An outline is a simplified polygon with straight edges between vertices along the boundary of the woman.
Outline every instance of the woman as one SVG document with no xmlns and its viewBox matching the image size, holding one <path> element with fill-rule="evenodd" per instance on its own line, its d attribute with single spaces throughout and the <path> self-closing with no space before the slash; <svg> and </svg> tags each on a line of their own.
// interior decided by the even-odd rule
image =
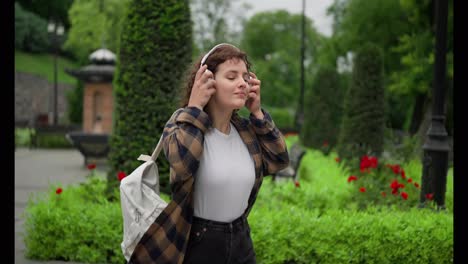
<svg viewBox="0 0 468 264">
<path fill-rule="evenodd" d="M 256 263 L 247 217 L 254 203 L 264 176 L 272 174 L 286 167 L 289 161 L 286 145 L 283 137 L 266 111 L 261 108 L 261 82 L 251 70 L 246 54 L 233 45 L 223 43 L 216 46 L 195 63 L 186 86 L 186 93 L 182 103 L 183 109 L 165 125 L 163 136 L 164 153 L 170 164 L 170 179 L 172 191 L 172 199 L 166 208 L 150 227 L 137 246 L 129 262 L 138 263 Z M 245 106 L 251 113 L 248 119 L 239 116 L 236 111 Z"/>
</svg>

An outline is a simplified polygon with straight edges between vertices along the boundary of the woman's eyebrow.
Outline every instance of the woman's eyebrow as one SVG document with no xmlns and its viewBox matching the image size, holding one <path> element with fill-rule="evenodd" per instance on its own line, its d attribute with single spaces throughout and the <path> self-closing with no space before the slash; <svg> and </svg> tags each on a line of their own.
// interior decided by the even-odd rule
<svg viewBox="0 0 468 264">
<path fill-rule="evenodd" d="M 231 73 L 235 73 L 236 74 L 240 72 L 236 70 L 230 70 L 226 72 L 226 74 Z M 248 74 L 248 72 L 244 72 L 242 73 L 243 75 Z"/>
</svg>

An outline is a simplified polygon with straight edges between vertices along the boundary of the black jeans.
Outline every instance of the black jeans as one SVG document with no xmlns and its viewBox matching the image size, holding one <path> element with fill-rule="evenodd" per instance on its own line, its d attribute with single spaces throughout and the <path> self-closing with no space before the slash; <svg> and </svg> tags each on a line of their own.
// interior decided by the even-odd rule
<svg viewBox="0 0 468 264">
<path fill-rule="evenodd" d="M 252 240 L 250 236 L 250 228 L 245 217 L 241 217 L 230 223 L 225 223 L 194 217 L 184 260 L 184 264 L 255 264 L 256 260 Z"/>
</svg>

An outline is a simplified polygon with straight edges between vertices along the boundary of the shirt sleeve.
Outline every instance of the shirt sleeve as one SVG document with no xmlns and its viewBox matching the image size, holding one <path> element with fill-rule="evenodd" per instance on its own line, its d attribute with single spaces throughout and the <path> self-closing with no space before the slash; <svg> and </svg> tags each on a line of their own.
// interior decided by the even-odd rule
<svg viewBox="0 0 468 264">
<path fill-rule="evenodd" d="M 258 119 L 252 114 L 250 114 L 249 118 L 256 135 L 259 140 L 262 152 L 262 158 L 264 169 L 264 176 L 273 174 L 289 165 L 289 157 L 284 137 L 276 126 L 269 113 L 263 109 L 261 109 L 264 115 L 264 119 Z"/>
<path fill-rule="evenodd" d="M 185 107 L 172 119 L 168 121 L 163 130 L 163 150 L 172 170 L 170 179 L 171 183 L 182 181 L 194 175 L 198 169 L 201 156 L 203 151 L 204 135 L 205 131 L 211 126 L 211 121 L 207 113 L 195 107 Z"/>
</svg>

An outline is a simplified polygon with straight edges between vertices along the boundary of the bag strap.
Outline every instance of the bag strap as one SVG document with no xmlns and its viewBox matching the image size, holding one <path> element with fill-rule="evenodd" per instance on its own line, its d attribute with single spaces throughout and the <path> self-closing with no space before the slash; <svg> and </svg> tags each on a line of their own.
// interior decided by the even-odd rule
<svg viewBox="0 0 468 264">
<path fill-rule="evenodd" d="M 138 160 L 145 161 L 145 162 L 151 159 L 151 160 L 156 161 L 156 160 L 159 155 L 161 151 L 163 146 L 162 145 L 163 133 L 162 133 L 160 138 L 155 149 L 154 150 L 151 156 L 146 155 L 142 154 L 138 157 Z M 176 114 L 180 112 L 184 108 L 179 108 L 174 112 L 169 120 L 170 120 L 176 116 Z"/>
</svg>

